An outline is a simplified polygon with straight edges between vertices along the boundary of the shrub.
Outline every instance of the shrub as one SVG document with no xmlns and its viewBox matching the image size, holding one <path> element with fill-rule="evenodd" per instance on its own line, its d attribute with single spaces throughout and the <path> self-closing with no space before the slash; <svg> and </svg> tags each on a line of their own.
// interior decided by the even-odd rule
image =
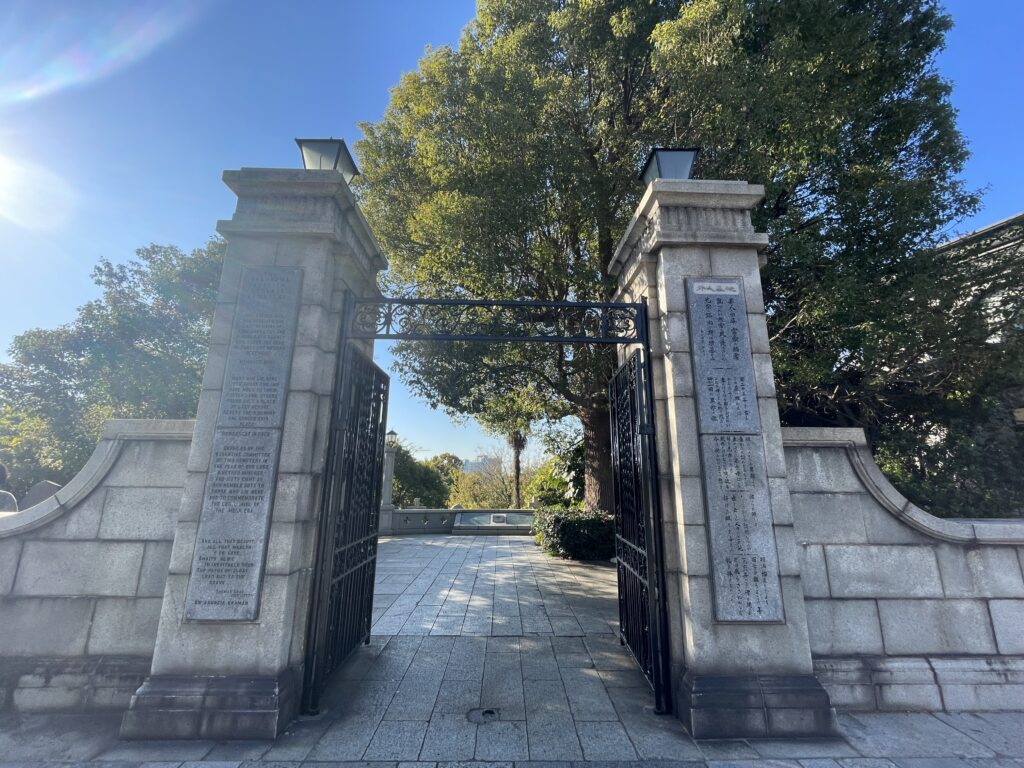
<svg viewBox="0 0 1024 768">
<path fill-rule="evenodd" d="M 595 510 L 569 509 L 539 509 L 534 512 L 532 532 L 536 535 L 538 542 L 544 550 L 556 556 L 578 560 L 599 560 L 612 558 L 615 552 L 614 535 L 614 518 L 610 514 Z"/>
</svg>

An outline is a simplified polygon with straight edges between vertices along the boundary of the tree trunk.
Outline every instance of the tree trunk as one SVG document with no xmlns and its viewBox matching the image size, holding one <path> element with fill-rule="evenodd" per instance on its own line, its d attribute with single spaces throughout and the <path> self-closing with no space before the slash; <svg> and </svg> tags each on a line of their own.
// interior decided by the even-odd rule
<svg viewBox="0 0 1024 768">
<path fill-rule="evenodd" d="M 521 455 L 522 449 L 518 443 L 513 445 L 513 469 L 514 473 L 513 502 L 512 507 L 515 509 L 522 509 L 521 490 Z"/>
<path fill-rule="evenodd" d="M 578 414 L 583 426 L 584 460 L 584 506 L 588 509 L 597 509 L 614 514 L 614 499 L 611 457 L 609 412 L 606 408 L 584 410 Z"/>
</svg>

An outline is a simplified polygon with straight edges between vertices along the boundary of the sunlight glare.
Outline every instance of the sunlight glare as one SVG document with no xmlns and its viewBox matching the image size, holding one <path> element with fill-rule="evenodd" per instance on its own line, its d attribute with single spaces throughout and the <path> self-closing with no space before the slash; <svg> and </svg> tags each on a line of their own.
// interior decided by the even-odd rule
<svg viewBox="0 0 1024 768">
<path fill-rule="evenodd" d="M 51 171 L 40 166 L 17 161 L 6 155 L 0 153 L 0 218 L 24 229 L 40 231 L 57 229 L 66 222 L 75 207 L 76 193 L 66 181 Z"/>
<path fill-rule="evenodd" d="M 41 98 L 60 90 L 98 80 L 142 59 L 175 35 L 198 15 L 199 0 L 139 0 L 135 2 L 69 3 L 58 11 L 49 3 L 11 3 L 0 14 L 0 107 Z"/>
</svg>

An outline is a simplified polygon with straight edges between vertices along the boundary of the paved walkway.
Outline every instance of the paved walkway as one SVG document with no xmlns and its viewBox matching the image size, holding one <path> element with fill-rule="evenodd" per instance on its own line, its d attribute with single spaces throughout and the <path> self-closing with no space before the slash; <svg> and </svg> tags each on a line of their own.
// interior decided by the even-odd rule
<svg viewBox="0 0 1024 768">
<path fill-rule="evenodd" d="M 830 740 L 693 742 L 674 718 L 653 715 L 651 690 L 616 637 L 615 572 L 609 565 L 568 563 L 544 556 L 528 537 L 419 536 L 381 540 L 372 643 L 353 654 L 327 692 L 322 716 L 300 720 L 275 742 L 121 742 L 116 737 L 119 715 L 0 716 L 0 768 L 93 762 L 93 768 L 136 768 L 328 768 L 328 764 L 359 764 L 368 768 L 444 768 L 442 764 L 471 761 L 480 768 L 565 768 L 580 761 L 614 768 L 638 761 L 667 768 L 850 768 L 975 767 L 1024 768 L 1024 714 L 877 714 L 841 716 L 842 737 Z"/>
</svg>

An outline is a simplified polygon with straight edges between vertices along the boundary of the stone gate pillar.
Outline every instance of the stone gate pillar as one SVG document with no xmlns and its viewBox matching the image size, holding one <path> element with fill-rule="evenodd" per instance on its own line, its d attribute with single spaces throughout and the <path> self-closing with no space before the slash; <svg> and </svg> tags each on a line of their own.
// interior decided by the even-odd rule
<svg viewBox="0 0 1024 768">
<path fill-rule="evenodd" d="M 150 676 L 134 696 L 122 724 L 122 735 L 134 738 L 266 738 L 276 736 L 298 712 L 315 527 L 326 450 L 342 310 L 347 290 L 362 297 L 379 295 L 375 275 L 387 265 L 340 172 L 245 168 L 224 173 L 224 181 L 239 197 L 233 218 L 217 224 L 227 243 L 210 344 Z"/>
<path fill-rule="evenodd" d="M 696 738 L 829 734 L 835 729 L 835 715 L 826 692 L 814 677 L 805 614 L 759 270 L 767 235 L 753 231 L 749 211 L 763 198 L 763 187 L 733 181 L 656 180 L 649 186 L 617 250 L 609 271 L 618 278 L 618 300 L 648 300 L 652 342 L 652 362 L 671 655 L 676 710 Z"/>
</svg>

